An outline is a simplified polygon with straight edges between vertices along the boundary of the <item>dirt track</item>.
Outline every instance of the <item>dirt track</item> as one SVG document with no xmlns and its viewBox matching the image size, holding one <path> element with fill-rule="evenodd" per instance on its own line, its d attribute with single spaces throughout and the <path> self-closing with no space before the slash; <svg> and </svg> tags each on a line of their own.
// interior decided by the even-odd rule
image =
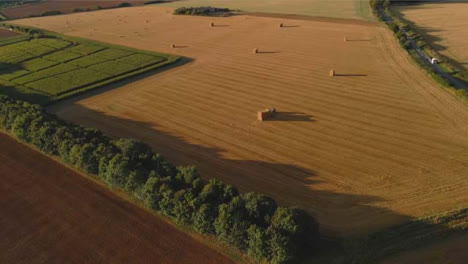
<svg viewBox="0 0 468 264">
<path fill-rule="evenodd" d="M 228 259 L 185 234 L 153 215 L 123 200 L 104 188 L 63 166 L 49 158 L 15 141 L 4 134 L 0 133 L 0 180 L 0 263 L 153 263 L 164 263 L 168 264 L 179 263 L 233 263 Z"/>
<path fill-rule="evenodd" d="M 468 205 L 468 138 L 466 132 L 468 121 L 468 109 L 439 87 L 418 68 L 399 46 L 390 32 L 382 26 L 346 24 L 245 16 L 214 18 L 172 16 L 170 8 L 146 7 L 25 20 L 17 23 L 41 27 L 73 35 L 145 49 L 179 54 L 195 59 L 190 63 L 109 91 L 62 103 L 50 109 L 63 118 L 85 125 L 99 128 L 113 135 L 138 138 L 147 142 L 176 164 L 196 164 L 206 178 L 215 177 L 238 186 L 245 191 L 257 191 L 269 194 L 285 204 L 302 206 L 320 219 L 322 231 L 332 234 L 347 234 L 372 231 L 410 218 Z M 256 119 L 256 111 L 275 106 L 280 113 L 275 121 L 259 123 Z M 328 77 L 329 69 L 335 69 L 340 76 Z M 252 54 L 253 48 L 259 48 L 260 54 Z M 175 49 L 169 48 L 172 43 L 179 46 Z M 283 23 L 287 27 L 279 28 L 278 23 Z M 212 20 L 217 27 L 208 26 Z"/>
</svg>

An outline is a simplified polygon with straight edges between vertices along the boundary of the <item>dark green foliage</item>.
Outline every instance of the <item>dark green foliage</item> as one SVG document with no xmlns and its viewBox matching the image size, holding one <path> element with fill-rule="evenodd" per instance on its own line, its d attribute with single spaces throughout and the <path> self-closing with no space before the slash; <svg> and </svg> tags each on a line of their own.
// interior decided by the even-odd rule
<svg viewBox="0 0 468 264">
<path fill-rule="evenodd" d="M 203 234 L 213 234 L 215 231 L 214 226 L 214 222 L 216 218 L 217 214 L 217 208 L 211 204 L 207 203 L 201 205 L 193 217 L 194 228 L 199 232 Z"/>
<path fill-rule="evenodd" d="M 245 205 L 247 212 L 250 221 L 258 226 L 267 227 L 270 223 L 271 219 L 277 208 L 276 202 L 271 198 L 261 194 L 253 193 L 248 193 L 242 196 L 245 201 Z"/>
<path fill-rule="evenodd" d="M 214 224 L 216 235 L 221 239 L 241 249 L 245 249 L 247 242 L 247 230 L 251 225 L 247 222 L 248 218 L 248 214 L 246 209 L 244 200 L 239 196 L 237 196 L 228 203 L 222 204 L 219 207 L 219 212 Z"/>
<path fill-rule="evenodd" d="M 117 7 L 129 7 L 133 5 L 127 2 L 122 2 L 124 3 L 120 3 Z"/>
<path fill-rule="evenodd" d="M 0 129 L 9 131 L 20 140 L 34 145 L 46 153 L 57 155 L 65 162 L 89 174 L 93 174 L 111 186 L 123 190 L 144 202 L 146 207 L 159 212 L 171 218 L 179 225 L 192 225 L 199 233 L 216 235 L 220 239 L 246 252 L 255 260 L 259 262 L 266 260 L 272 263 L 287 263 L 296 260 L 298 253 L 307 247 L 310 239 L 317 237 L 315 222 L 303 211 L 297 209 L 278 207 L 273 199 L 264 195 L 253 193 L 239 194 L 236 188 L 214 179 L 206 183 L 201 178 L 196 167 L 174 167 L 158 154 L 154 153 L 148 145 L 133 139 L 113 139 L 103 135 L 100 131 L 65 123 L 39 106 L 20 101 L 15 101 L 5 96 L 0 96 Z"/>
<path fill-rule="evenodd" d="M 174 11 L 174 15 L 186 15 L 207 16 L 228 16 L 232 15 L 232 14 L 228 8 L 224 8 L 204 7 L 191 7 L 185 8 L 187 7 L 182 7 L 175 10 Z"/>
<path fill-rule="evenodd" d="M 52 10 L 54 11 L 47 11 L 42 13 L 41 16 L 49 16 L 58 15 L 62 14 L 62 12 L 57 10 Z"/>
<path fill-rule="evenodd" d="M 270 248 L 268 244 L 268 237 L 265 230 L 255 225 L 251 225 L 247 232 L 248 234 L 248 247 L 247 251 L 248 255 L 256 261 L 259 262 L 264 259 L 269 259 L 271 255 Z"/>
</svg>

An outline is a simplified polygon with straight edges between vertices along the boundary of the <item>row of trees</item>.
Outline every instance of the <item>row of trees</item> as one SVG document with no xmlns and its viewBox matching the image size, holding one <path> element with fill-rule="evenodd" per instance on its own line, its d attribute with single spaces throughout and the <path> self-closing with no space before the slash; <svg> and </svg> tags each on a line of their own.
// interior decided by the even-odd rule
<svg viewBox="0 0 468 264">
<path fill-rule="evenodd" d="M 207 16 L 228 16 L 232 15 L 231 10 L 227 8 L 202 7 L 181 7 L 174 10 L 173 14 L 176 15 L 188 15 Z"/>
<path fill-rule="evenodd" d="M 67 123 L 48 113 L 40 106 L 13 100 L 5 96 L 0 96 L 0 128 L 8 131 L 22 141 L 32 144 L 47 154 L 59 156 L 63 161 L 76 167 L 89 174 L 97 175 L 99 179 L 111 186 L 124 190 L 129 194 L 142 200 L 147 207 L 171 218 L 180 225 L 191 225 L 199 233 L 215 235 L 223 241 L 240 249 L 259 262 L 266 260 L 272 263 L 288 263 L 296 261 L 298 257 L 318 235 L 318 228 L 316 222 L 302 210 L 285 207 L 279 207 L 273 199 L 264 195 L 255 193 L 239 193 L 237 189 L 217 180 L 203 181 L 195 167 L 175 167 L 158 154 L 154 153 L 148 145 L 132 139 L 114 139 L 106 136 L 96 129 L 85 128 Z"/>
</svg>

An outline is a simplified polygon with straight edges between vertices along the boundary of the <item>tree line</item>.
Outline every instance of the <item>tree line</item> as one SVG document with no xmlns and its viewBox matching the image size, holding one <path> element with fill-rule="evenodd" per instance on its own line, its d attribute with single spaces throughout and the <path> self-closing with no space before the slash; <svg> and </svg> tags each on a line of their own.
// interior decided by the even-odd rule
<svg viewBox="0 0 468 264">
<path fill-rule="evenodd" d="M 201 179 L 198 170 L 194 167 L 177 167 L 171 164 L 160 155 L 153 152 L 148 145 L 133 139 L 118 139 L 112 138 L 93 128 L 86 128 L 68 123 L 45 111 L 43 107 L 22 101 L 14 100 L 6 96 L 0 96 L 0 128 L 9 132 L 18 139 L 33 145 L 45 153 L 58 156 L 64 162 L 70 164 L 88 174 L 93 175 L 110 186 L 124 190 L 128 194 L 141 200 L 147 208 L 154 210 L 170 218 L 180 225 L 191 226 L 200 233 L 212 235 L 246 253 L 257 262 L 267 261 L 271 263 L 295 263 L 303 253 L 310 249 L 310 245 L 318 236 L 318 226 L 315 220 L 301 209 L 278 206 L 274 199 L 258 193 L 241 193 L 234 187 L 215 179 L 206 182 Z"/>
</svg>

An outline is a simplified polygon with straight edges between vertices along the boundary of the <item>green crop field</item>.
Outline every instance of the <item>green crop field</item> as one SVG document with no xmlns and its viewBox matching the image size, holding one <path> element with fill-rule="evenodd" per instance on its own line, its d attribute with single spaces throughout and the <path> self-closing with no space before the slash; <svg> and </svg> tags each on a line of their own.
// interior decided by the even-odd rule
<svg viewBox="0 0 468 264">
<path fill-rule="evenodd" d="M 35 103 L 46 104 L 69 96 L 105 85 L 176 61 L 179 58 L 175 56 L 143 51 L 80 39 L 63 36 L 50 32 L 41 38 L 34 38 L 28 35 L 17 36 L 0 39 L 0 94 L 6 94 L 21 99 L 31 101 Z"/>
</svg>

